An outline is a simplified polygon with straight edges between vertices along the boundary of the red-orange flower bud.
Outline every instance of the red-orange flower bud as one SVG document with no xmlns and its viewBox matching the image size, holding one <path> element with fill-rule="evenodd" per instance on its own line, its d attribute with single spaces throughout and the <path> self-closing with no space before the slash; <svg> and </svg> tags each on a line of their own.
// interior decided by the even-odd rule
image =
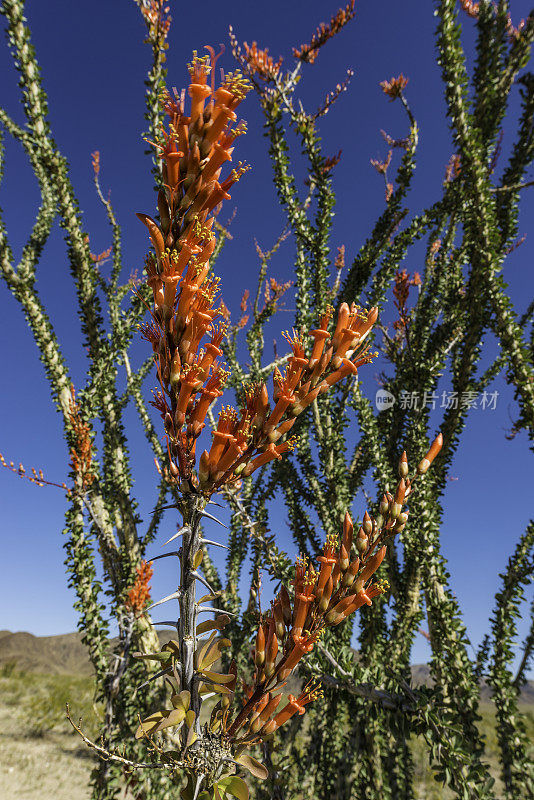
<svg viewBox="0 0 534 800">
<path fill-rule="evenodd" d="M 343 587 L 350 587 L 354 581 L 359 569 L 360 564 L 359 557 L 349 565 L 349 566 L 343 577 L 342 584 Z"/>
<path fill-rule="evenodd" d="M 377 570 L 381 564 L 387 552 L 387 547 L 384 545 L 370 558 L 366 562 L 362 571 L 358 577 L 358 585 L 364 586 L 363 585 Z"/>
<path fill-rule="evenodd" d="M 264 665 L 265 659 L 265 634 L 263 629 L 263 625 L 260 624 L 258 630 L 256 638 L 255 657 L 255 663 L 258 668 Z"/>
<path fill-rule="evenodd" d="M 417 471 L 419 475 L 424 475 L 441 449 L 443 444 L 443 437 L 441 433 L 440 433 L 433 442 L 427 454 L 422 460 L 418 466 Z"/>
<path fill-rule="evenodd" d="M 352 544 L 353 536 L 353 523 L 350 515 L 347 510 L 345 514 L 343 525 L 343 532 L 342 541 L 346 549 L 348 554 L 350 554 Z"/>
</svg>

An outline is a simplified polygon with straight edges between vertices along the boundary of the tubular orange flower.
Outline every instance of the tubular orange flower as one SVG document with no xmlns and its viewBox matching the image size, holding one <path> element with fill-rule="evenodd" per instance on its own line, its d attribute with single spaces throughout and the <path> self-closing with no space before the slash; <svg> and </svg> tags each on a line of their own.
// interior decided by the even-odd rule
<svg viewBox="0 0 534 800">
<path fill-rule="evenodd" d="M 302 631 L 308 612 L 309 607 L 314 598 L 313 590 L 316 580 L 316 574 L 312 565 L 304 577 L 302 583 L 302 591 L 296 593 L 295 598 L 295 604 L 293 618 L 293 627 L 291 635 L 295 641 L 300 638 Z"/>
<path fill-rule="evenodd" d="M 316 589 L 316 595 L 320 600 L 325 586 L 329 579 L 337 559 L 334 554 L 337 547 L 337 538 L 333 536 L 328 536 L 323 551 L 323 555 L 318 557 L 318 560 L 321 565 L 319 576 Z"/>
<path fill-rule="evenodd" d="M 288 702 L 282 711 L 278 713 L 274 719 L 274 731 L 287 722 L 290 718 L 296 714 L 303 715 L 305 712 L 305 706 L 309 703 L 321 697 L 322 693 L 316 684 L 310 681 L 297 699 L 291 693 L 288 698 Z"/>
</svg>

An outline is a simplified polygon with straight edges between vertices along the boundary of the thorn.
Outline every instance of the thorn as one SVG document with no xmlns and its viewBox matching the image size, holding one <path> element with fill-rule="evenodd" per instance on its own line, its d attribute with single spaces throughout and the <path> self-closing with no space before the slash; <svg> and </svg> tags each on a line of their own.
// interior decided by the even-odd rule
<svg viewBox="0 0 534 800">
<path fill-rule="evenodd" d="M 227 529 L 228 529 L 228 526 L 224 523 L 208 512 L 204 510 L 204 511 L 201 512 L 201 516 L 207 517 L 216 522 Z"/>
<path fill-rule="evenodd" d="M 192 800 L 197 800 L 198 795 L 204 778 L 204 776 L 201 772 L 197 777 L 194 794 Z"/>
<path fill-rule="evenodd" d="M 146 610 L 145 608 L 145 613 L 149 611 L 153 608 L 166 602 L 175 599 L 179 599 L 181 595 L 181 590 L 178 590 L 170 595 L 163 598 L 150 605 Z"/>
<path fill-rule="evenodd" d="M 208 539 L 202 538 L 200 540 L 201 545 L 202 544 L 207 544 L 216 546 L 225 549 L 229 550 L 229 547 L 223 544 Z"/>
<path fill-rule="evenodd" d="M 158 621 L 156 622 L 152 621 L 151 623 L 153 627 L 160 625 L 171 626 L 177 629 L 178 627 L 179 622 L 177 621 Z"/>
<path fill-rule="evenodd" d="M 172 667 L 168 667 L 162 670 L 161 670 L 153 675 L 146 681 L 142 684 L 137 687 L 136 692 L 148 685 L 153 681 L 165 675 L 170 675 L 172 671 Z"/>
<path fill-rule="evenodd" d="M 153 514 L 157 513 L 161 511 L 173 508 L 179 509 L 181 507 L 176 504 L 172 504 L 168 505 L 165 505 L 154 508 L 153 512 L 151 513 Z"/>
<path fill-rule="evenodd" d="M 207 504 L 211 504 L 221 508 L 222 508 L 226 507 L 224 505 L 213 500 L 209 500 Z"/>
<path fill-rule="evenodd" d="M 147 561 L 152 561 L 171 556 L 178 556 L 181 554 L 177 551 L 174 551 L 156 556 L 151 558 L 147 558 Z"/>
<path fill-rule="evenodd" d="M 190 527 L 188 526 L 183 526 L 177 533 L 172 536 L 165 542 L 161 545 L 162 547 L 168 544 L 175 539 L 187 532 L 190 532 Z"/>
<path fill-rule="evenodd" d="M 190 573 L 193 577 L 204 585 L 212 594 L 216 595 L 218 594 L 202 576 L 195 570 Z"/>
<path fill-rule="evenodd" d="M 239 615 L 233 612 L 227 611 L 222 608 L 217 608 L 205 606 L 201 606 L 197 608 L 197 613 L 210 612 L 214 612 L 220 614 L 225 614 L 236 617 Z"/>
</svg>

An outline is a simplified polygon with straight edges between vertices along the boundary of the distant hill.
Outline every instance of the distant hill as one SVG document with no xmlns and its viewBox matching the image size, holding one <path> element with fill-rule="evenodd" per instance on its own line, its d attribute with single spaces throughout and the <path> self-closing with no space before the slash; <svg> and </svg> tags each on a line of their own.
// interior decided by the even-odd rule
<svg viewBox="0 0 534 800">
<path fill-rule="evenodd" d="M 16 663 L 20 669 L 30 672 L 87 676 L 91 675 L 93 671 L 86 649 L 81 640 L 81 634 L 77 632 L 51 636 L 40 637 L 24 632 L 0 631 L 0 665 L 7 663 Z M 171 631 L 159 631 L 161 642 L 168 641 L 172 636 Z"/>
<path fill-rule="evenodd" d="M 19 668 L 26 671 L 57 674 L 89 676 L 93 673 L 85 648 L 81 641 L 81 635 L 77 632 L 52 636 L 40 637 L 24 632 L 13 633 L 2 629 L 0 633 L 0 666 L 7 663 L 16 663 Z M 411 666 L 413 686 L 432 684 L 428 665 L 420 664 Z M 527 704 L 534 704 L 534 681 L 529 680 L 521 691 L 520 702 Z M 481 695 L 482 701 L 490 701 L 492 691 L 483 682 Z M 174 632 L 170 630 L 158 631 L 161 643 L 171 639 Z"/>
</svg>

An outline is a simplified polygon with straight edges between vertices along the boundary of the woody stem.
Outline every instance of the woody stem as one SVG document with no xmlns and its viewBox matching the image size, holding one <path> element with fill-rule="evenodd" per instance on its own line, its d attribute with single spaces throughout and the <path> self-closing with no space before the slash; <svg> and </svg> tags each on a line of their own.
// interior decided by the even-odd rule
<svg viewBox="0 0 534 800">
<path fill-rule="evenodd" d="M 200 526 L 201 514 L 204 504 L 203 499 L 197 495 L 187 494 L 184 498 L 183 517 L 184 531 L 180 556 L 180 586 L 181 592 L 179 600 L 180 612 L 178 627 L 181 669 L 181 689 L 189 691 L 191 696 L 190 707 L 195 714 L 195 728 L 199 733 L 199 715 L 201 702 L 198 688 L 199 684 L 195 678 L 194 655 L 197 646 L 196 637 L 196 580 L 193 574 L 194 568 L 193 559 L 200 547 Z M 183 734 L 184 744 L 188 732 L 184 730 Z"/>
</svg>

